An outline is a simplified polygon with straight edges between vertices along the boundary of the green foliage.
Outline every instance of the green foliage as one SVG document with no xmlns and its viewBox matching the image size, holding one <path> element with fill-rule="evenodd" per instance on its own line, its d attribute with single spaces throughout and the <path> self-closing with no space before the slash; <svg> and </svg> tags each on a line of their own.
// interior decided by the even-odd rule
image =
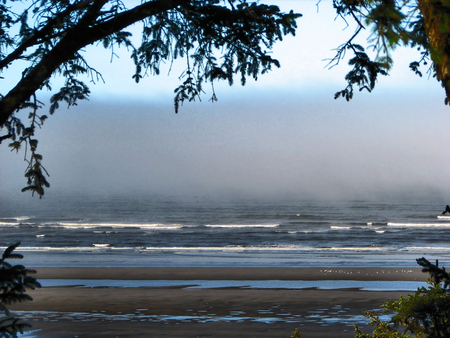
<svg viewBox="0 0 450 338">
<path fill-rule="evenodd" d="M 199 98 L 202 91 L 203 83 L 225 80 L 232 86 L 234 74 L 240 74 L 241 85 L 245 85 L 247 76 L 257 79 L 259 74 L 263 74 L 271 70 L 273 66 L 280 67 L 279 62 L 271 57 L 264 48 L 271 49 L 276 41 L 281 40 L 285 34 L 295 34 L 295 20 L 299 15 L 292 12 L 288 14 L 281 14 L 277 6 L 269 6 L 264 4 L 230 1 L 230 6 L 215 7 L 207 5 L 208 1 L 197 1 L 176 12 L 167 12 L 145 20 L 141 46 L 133 50 L 132 57 L 136 66 L 136 72 L 133 77 L 137 83 L 145 75 L 144 70 L 153 74 L 159 75 L 161 62 L 168 60 L 172 61 L 179 58 L 186 58 L 186 71 L 180 75 L 180 79 L 185 79 L 181 85 L 175 89 L 175 112 L 178 112 L 179 106 L 186 100 L 191 101 Z M 213 87 L 212 101 L 216 100 Z M 222 53 L 221 59 L 216 57 Z"/>
<path fill-rule="evenodd" d="M 9 246 L 4 252 L 0 260 L 0 311 L 3 315 L 3 318 L 0 318 L 0 338 L 16 338 L 18 333 L 22 333 L 25 328 L 30 327 L 30 325 L 26 323 L 21 323 L 19 319 L 10 316 L 10 312 L 6 306 L 17 302 L 30 301 L 33 299 L 25 293 L 28 290 L 33 290 L 42 286 L 34 278 L 28 275 L 36 272 L 26 268 L 22 265 L 12 265 L 6 262 L 7 259 L 22 259 L 23 255 L 12 253 L 21 244 L 16 242 L 16 244 Z"/>
<path fill-rule="evenodd" d="M 373 312 L 366 312 L 366 317 L 370 319 L 370 324 L 375 328 L 372 335 L 364 333 L 360 328 L 355 327 L 355 338 L 408 338 L 412 336 L 418 338 L 439 338 L 450 337 L 450 297 L 448 287 L 450 283 L 450 277 L 444 268 L 440 268 L 437 261 L 434 265 L 424 258 L 419 258 L 416 262 L 423 267 L 423 272 L 427 272 L 431 275 L 427 280 L 429 286 L 419 288 L 414 294 L 407 297 L 401 296 L 399 300 L 391 300 L 382 305 L 383 313 L 389 313 L 394 314 L 392 318 L 389 322 L 382 321 L 378 315 Z"/>
<path fill-rule="evenodd" d="M 291 338 L 301 338 L 303 337 L 300 331 L 296 328 L 292 335 L 291 334 Z"/>
<path fill-rule="evenodd" d="M 366 90 L 370 92 L 374 89 L 377 77 L 379 74 L 383 75 L 387 75 L 386 63 L 371 61 L 367 54 L 365 52 L 363 46 L 351 44 L 346 47 L 354 51 L 355 56 L 349 61 L 349 65 L 353 66 L 353 70 L 348 73 L 345 78 L 348 82 L 347 86 L 344 90 L 340 91 L 335 94 L 335 99 L 341 96 L 345 98 L 348 101 L 353 98 L 353 86 L 355 85 L 359 87 L 359 91 Z M 389 63 L 392 61 L 386 61 Z"/>
<path fill-rule="evenodd" d="M 37 126 L 41 127 L 46 116 L 36 114 L 42 105 L 36 99 L 37 92 L 44 89 L 52 90 L 52 80 L 56 75 L 65 78 L 64 85 L 51 96 L 49 111 L 52 115 L 62 103 L 73 106 L 80 100 L 87 100 L 91 94 L 85 78 L 94 83 L 103 79 L 100 73 L 90 66 L 84 55 L 84 47 L 94 44 L 111 50 L 111 60 L 115 56 L 114 48 L 122 46 L 128 50 L 135 65 L 135 73 L 130 75 L 138 82 L 146 75 L 159 75 L 161 63 L 171 63 L 182 58 L 187 66 L 179 76 L 181 83 L 175 90 L 174 107 L 176 113 L 185 101 L 200 99 L 205 84 L 210 83 L 212 91 L 211 101 L 218 100 L 213 85 L 214 81 L 225 80 L 232 86 L 235 75 L 239 75 L 241 84 L 245 85 L 247 77 L 256 78 L 281 64 L 269 54 L 275 42 L 282 40 L 284 35 L 295 34 L 297 18 L 302 15 L 292 12 L 284 13 L 276 6 L 243 0 L 147 0 L 128 9 L 125 2 L 117 0 L 56 0 L 24 1 L 0 0 L 0 75 L 9 67 L 17 63 L 26 64 L 21 78 L 8 93 L 0 93 L 0 130 L 5 131 L 0 140 L 11 139 L 10 147 L 17 151 L 25 144 L 28 166 L 25 173 L 28 184 L 23 190 L 42 195 L 49 185 L 46 179 L 48 175 L 41 163 L 42 156 L 36 153 L 37 141 L 33 136 Z M 142 27 L 142 36 L 137 45 L 130 32 L 125 30 L 128 26 L 139 23 Z M 31 111 L 28 124 L 17 117 L 17 113 L 23 110 Z"/>
<path fill-rule="evenodd" d="M 388 322 L 383 322 L 374 312 L 370 312 L 366 311 L 365 316 L 370 320 L 369 324 L 375 328 L 372 335 L 367 334 L 362 331 L 359 327 L 355 326 L 355 337 L 358 338 L 411 338 L 410 334 L 406 332 L 399 332 L 392 324 Z"/>
<path fill-rule="evenodd" d="M 36 96 L 33 95 L 33 101 L 23 103 L 23 105 L 31 109 L 28 117 L 30 122 L 28 126 L 25 126 L 19 118 L 13 116 L 5 123 L 5 127 L 8 131 L 8 134 L 0 139 L 0 143 L 9 138 L 13 141 L 8 146 L 14 151 L 18 152 L 24 144 L 25 146 L 25 154 L 24 159 L 28 164 L 28 165 L 25 171 L 25 176 L 27 179 L 27 186 L 21 190 L 24 191 L 31 191 L 32 194 L 37 193 L 41 198 L 44 194 L 44 187 L 49 187 L 50 185 L 46 179 L 48 175 L 47 171 L 42 165 L 42 156 L 36 152 L 38 141 L 34 136 L 35 131 L 37 127 L 41 127 L 47 117 L 46 115 L 39 115 L 37 110 L 41 107 L 41 103 L 37 101 Z"/>
<path fill-rule="evenodd" d="M 347 51 L 353 54 L 348 63 L 352 68 L 345 77 L 347 84 L 346 88 L 336 93 L 335 98 L 343 97 L 348 101 L 353 98 L 353 87 L 357 86 L 360 92 L 365 89 L 370 93 L 374 88 L 379 76 L 387 76 L 393 65 L 391 53 L 397 46 L 403 45 L 415 48 L 420 52 L 420 59 L 410 63 L 409 68 L 418 75 L 422 76 L 420 69 L 422 65 L 426 66 L 430 63 L 428 70 L 430 74 L 435 75 L 434 64 L 430 60 L 430 53 L 428 41 L 424 26 L 424 21 L 418 7 L 418 3 L 410 0 L 403 1 L 393 0 L 333 0 L 333 5 L 338 15 L 346 21 L 352 19 L 356 24 L 356 30 L 349 40 L 337 48 L 336 54 L 330 61 L 329 66 L 333 67 L 338 64 L 344 59 Z M 372 33 L 368 39 L 368 47 L 374 51 L 374 56 L 370 57 L 362 46 L 354 42 L 365 28 L 371 28 Z"/>
</svg>

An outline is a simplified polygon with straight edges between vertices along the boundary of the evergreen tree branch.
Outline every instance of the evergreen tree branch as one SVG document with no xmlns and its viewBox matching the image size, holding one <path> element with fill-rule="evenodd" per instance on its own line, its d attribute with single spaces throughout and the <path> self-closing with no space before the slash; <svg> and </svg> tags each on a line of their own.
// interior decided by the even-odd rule
<svg viewBox="0 0 450 338">
<path fill-rule="evenodd" d="M 61 64 L 73 58 L 75 53 L 82 48 L 86 46 L 149 16 L 155 15 L 177 7 L 188 2 L 188 0 L 163 0 L 148 2 L 115 16 L 110 20 L 92 27 L 93 22 L 98 16 L 101 8 L 107 0 L 96 0 L 78 24 L 71 28 L 53 49 L 43 56 L 41 61 L 27 73 L 11 91 L 4 96 L 0 103 L 0 126 L 4 125 L 10 115 L 20 108 L 23 103 L 46 81 Z"/>
<path fill-rule="evenodd" d="M 4 59 L 0 60 L 0 71 L 14 61 L 21 58 L 24 52 L 29 48 L 50 40 L 57 36 L 51 33 L 58 25 L 60 22 L 65 21 L 65 18 L 69 17 L 72 12 L 77 11 L 84 9 L 91 4 L 95 0 L 87 0 L 79 3 L 76 3 L 68 6 L 66 9 L 47 21 L 47 22 L 43 28 L 39 30 L 34 30 L 32 35 L 26 39 L 18 46 L 7 56 Z"/>
</svg>

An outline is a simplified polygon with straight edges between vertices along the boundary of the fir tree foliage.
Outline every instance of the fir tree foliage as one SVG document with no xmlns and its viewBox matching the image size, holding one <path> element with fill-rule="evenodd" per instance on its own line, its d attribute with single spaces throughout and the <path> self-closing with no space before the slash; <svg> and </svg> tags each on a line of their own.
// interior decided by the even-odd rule
<svg viewBox="0 0 450 338">
<path fill-rule="evenodd" d="M 303 338 L 302 334 L 301 333 L 298 329 L 299 328 L 296 328 L 291 336 L 291 338 Z"/>
<path fill-rule="evenodd" d="M 89 98 L 90 89 L 86 82 L 94 83 L 103 80 L 101 74 L 90 65 L 83 48 L 90 45 L 111 50 L 111 59 L 115 58 L 114 49 L 121 46 L 127 49 L 135 66 L 135 73 L 130 75 L 138 82 L 146 75 L 159 75 L 161 63 L 170 64 L 178 60 L 185 63 L 185 70 L 179 76 L 181 84 L 174 91 L 174 108 L 177 113 L 184 102 L 200 99 L 206 82 L 212 89 L 211 101 L 218 100 L 212 84 L 222 79 L 233 85 L 235 75 L 239 76 L 241 85 L 245 84 L 248 77 L 255 78 L 281 65 L 271 54 L 272 46 L 286 35 L 295 35 L 296 21 L 301 15 L 293 12 L 283 13 L 277 6 L 264 4 L 259 1 L 235 0 L 145 0 L 132 7 L 127 7 L 128 2 L 117 0 L 50 0 L 30 1 L 0 0 L 0 81 L 11 81 L 1 75 L 15 63 L 25 64 L 21 79 L 12 85 L 11 90 L 0 95 L 0 142 L 8 140 L 12 150 L 26 149 L 25 160 L 29 163 L 25 173 L 28 184 L 23 190 L 43 196 L 45 188 L 49 187 L 47 170 L 42 166 L 42 155 L 36 153 L 37 143 L 34 133 L 46 119 L 46 115 L 37 113 L 42 107 L 36 96 L 43 90 L 52 90 L 52 83 L 55 77 L 64 77 L 64 85 L 55 91 L 50 101 L 49 110 L 50 116 L 63 104 L 69 107 Z M 135 39 L 126 27 L 139 24 L 143 30 L 140 39 Z M 29 113 L 28 120 L 17 116 L 21 110 Z"/>
<path fill-rule="evenodd" d="M 370 319 L 370 323 L 374 328 L 373 334 L 371 335 L 365 333 L 359 328 L 355 326 L 355 338 L 408 338 L 412 337 L 419 338 L 446 338 L 450 337 L 450 293 L 449 295 L 450 276 L 444 268 L 440 268 L 437 260 L 435 265 L 424 258 L 419 258 L 416 262 L 423 267 L 422 271 L 430 274 L 427 280 L 428 287 L 421 287 L 413 294 L 406 297 L 401 296 L 399 300 L 391 300 L 382 305 L 383 313 L 393 315 L 391 321 L 384 321 L 374 312 L 366 312 L 366 317 Z"/>
<path fill-rule="evenodd" d="M 371 92 L 374 88 L 379 76 L 387 76 L 393 65 L 392 51 L 400 45 L 417 49 L 418 53 L 418 59 L 413 61 L 409 64 L 410 69 L 417 75 L 422 76 L 421 68 L 423 65 L 429 75 L 437 78 L 447 90 L 445 80 L 436 73 L 443 61 L 437 56 L 443 54 L 450 56 L 450 36 L 447 31 L 450 26 L 445 24 L 445 20 L 450 21 L 450 10 L 441 21 L 445 28 L 434 32 L 427 29 L 422 7 L 424 3 L 432 3 L 441 1 L 416 0 L 333 0 L 333 5 L 338 16 L 348 23 L 353 22 L 356 28 L 351 37 L 336 49 L 336 54 L 329 62 L 330 67 L 337 66 L 350 52 L 351 56 L 348 63 L 351 67 L 345 78 L 348 86 L 335 94 L 335 98 L 343 97 L 348 101 L 353 98 L 354 90 Z M 434 49 L 430 42 L 430 37 L 433 33 L 443 36 L 448 45 L 440 51 L 434 48 L 435 54 L 430 53 Z M 360 38 L 362 32 L 371 32 L 367 41 L 367 48 L 362 47 L 362 43 L 355 42 Z"/>
<path fill-rule="evenodd" d="M 12 265 L 5 261 L 8 259 L 23 259 L 22 255 L 14 253 L 14 251 L 21 243 L 16 243 L 6 248 L 0 260 L 0 312 L 3 316 L 0 320 L 0 338 L 14 338 L 18 337 L 18 333 L 22 333 L 25 328 L 30 327 L 30 325 L 26 323 L 21 323 L 19 318 L 11 317 L 7 306 L 17 302 L 30 301 L 33 299 L 26 293 L 29 290 L 33 290 L 42 286 L 34 278 L 28 275 L 35 273 L 35 271 L 26 268 L 22 265 Z"/>
</svg>

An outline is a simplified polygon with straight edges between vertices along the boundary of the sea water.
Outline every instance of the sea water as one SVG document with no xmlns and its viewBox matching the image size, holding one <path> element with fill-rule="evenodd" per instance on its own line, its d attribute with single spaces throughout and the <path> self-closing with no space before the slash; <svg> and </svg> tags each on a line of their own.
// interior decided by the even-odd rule
<svg viewBox="0 0 450 338">
<path fill-rule="evenodd" d="M 445 206 L 434 202 L 403 203 L 357 200 L 327 202 L 296 199 L 238 199 L 218 200 L 205 197 L 186 198 L 145 195 L 112 194 L 108 195 L 67 194 L 36 199 L 24 198 L 13 200 L 5 196 L 0 197 L 0 229 L 1 247 L 20 241 L 21 245 L 17 251 L 26 257 L 21 263 L 31 266 L 258 266 L 302 267 L 307 266 L 390 266 L 416 267 L 416 258 L 438 259 L 444 266 L 450 262 L 450 218 L 438 218 Z"/>
</svg>

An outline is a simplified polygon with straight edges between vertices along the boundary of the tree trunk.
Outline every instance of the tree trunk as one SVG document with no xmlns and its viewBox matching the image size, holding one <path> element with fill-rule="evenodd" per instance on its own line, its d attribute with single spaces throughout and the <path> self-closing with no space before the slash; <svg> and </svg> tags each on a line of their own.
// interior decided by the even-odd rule
<svg viewBox="0 0 450 338">
<path fill-rule="evenodd" d="M 428 38 L 430 54 L 435 66 L 438 81 L 440 81 L 446 92 L 445 104 L 450 104 L 450 0 L 418 0 L 419 8 L 424 18 L 425 31 Z"/>
</svg>

